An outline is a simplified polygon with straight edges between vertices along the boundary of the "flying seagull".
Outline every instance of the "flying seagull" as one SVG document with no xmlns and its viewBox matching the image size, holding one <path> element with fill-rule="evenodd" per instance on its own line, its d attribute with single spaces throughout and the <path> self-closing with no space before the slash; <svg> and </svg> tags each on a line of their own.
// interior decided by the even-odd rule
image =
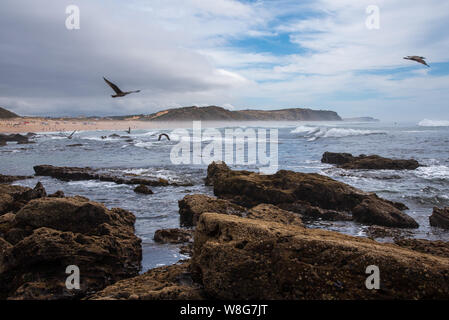
<svg viewBox="0 0 449 320">
<path fill-rule="evenodd" d="M 163 133 L 159 135 L 158 141 L 160 141 L 164 135 L 170 142 L 170 138 L 167 134 Z"/>
<path fill-rule="evenodd" d="M 104 77 L 103 76 L 104 81 L 113 89 L 116 94 L 115 95 L 111 95 L 112 98 L 122 97 L 132 93 L 136 93 L 140 92 L 140 90 L 124 92 L 120 90 L 120 88 L 116 85 L 108 80 Z"/>
<path fill-rule="evenodd" d="M 415 56 L 407 56 L 403 58 L 405 59 L 415 61 L 422 64 L 427 65 L 425 66 L 430 67 L 425 61 L 426 58 L 425 57 Z"/>
</svg>

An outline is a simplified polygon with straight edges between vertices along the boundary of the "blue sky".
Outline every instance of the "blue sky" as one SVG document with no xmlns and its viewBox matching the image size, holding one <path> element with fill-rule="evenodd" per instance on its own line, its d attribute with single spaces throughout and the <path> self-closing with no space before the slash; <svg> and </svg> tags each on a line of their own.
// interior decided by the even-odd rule
<svg viewBox="0 0 449 320">
<path fill-rule="evenodd" d="M 335 110 L 342 116 L 372 116 L 387 120 L 419 121 L 425 118 L 449 120 L 449 6 L 448 1 L 388 0 L 260 0 L 248 1 L 226 0 L 158 0 L 100 1 L 4 0 L 0 14 L 0 105 L 22 114 L 73 115 L 151 113 L 165 108 L 192 105 L 219 105 L 234 109 L 304 107 Z M 101 82 L 103 74 L 125 89 L 142 89 L 141 94 L 113 101 L 110 90 Z M 65 6 L 75 3 L 80 8 L 81 29 L 69 31 L 65 27 Z M 366 10 L 372 4 L 379 8 L 379 29 L 367 29 L 365 22 L 369 15 Z M 407 55 L 421 55 L 426 57 L 431 68 L 403 59 Z"/>
</svg>

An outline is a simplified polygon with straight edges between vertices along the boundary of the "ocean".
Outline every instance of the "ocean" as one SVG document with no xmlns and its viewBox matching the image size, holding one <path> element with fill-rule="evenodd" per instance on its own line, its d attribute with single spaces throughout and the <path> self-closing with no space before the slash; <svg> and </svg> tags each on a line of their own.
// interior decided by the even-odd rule
<svg viewBox="0 0 449 320">
<path fill-rule="evenodd" d="M 420 228 L 406 231 L 410 237 L 434 240 L 449 240 L 449 233 L 442 229 L 431 227 L 428 219 L 434 207 L 449 206 L 449 122 L 424 120 L 418 123 L 354 122 L 240 122 L 232 124 L 203 123 L 203 128 L 215 128 L 224 135 L 225 129 L 260 130 L 277 129 L 278 169 L 319 173 L 349 184 L 365 191 L 374 192 L 384 198 L 405 203 L 411 210 L 405 211 L 420 224 Z M 157 244 L 153 240 L 154 232 L 159 229 L 179 227 L 178 201 L 188 194 L 199 193 L 213 195 L 212 187 L 204 186 L 207 163 L 193 164 L 174 164 L 170 155 L 174 147 L 189 137 L 173 131 L 173 124 L 164 129 L 133 130 L 130 135 L 122 131 L 85 131 L 76 133 L 70 141 L 64 133 L 54 132 L 38 133 L 35 144 L 19 145 L 12 143 L 0 148 L 0 173 L 10 175 L 34 175 L 33 166 L 44 164 L 59 166 L 92 167 L 124 175 L 162 178 L 191 185 L 185 186 L 152 187 L 154 195 L 140 195 L 133 191 L 134 186 L 96 181 L 83 181 L 63 182 L 46 176 L 15 182 L 15 184 L 33 187 L 38 181 L 42 182 L 48 193 L 63 190 L 67 196 L 80 195 L 105 204 L 108 208 L 119 207 L 132 211 L 136 217 L 136 233 L 142 239 L 143 251 L 143 271 L 159 266 L 171 264 L 187 257 L 180 254 L 178 245 Z M 413 171 L 374 170 L 345 170 L 321 163 L 320 158 L 325 151 L 336 152 L 348 152 L 354 155 L 373 154 L 395 158 L 414 158 L 424 165 Z M 315 221 L 307 224 L 312 228 L 322 228 L 362 237 L 366 236 L 366 226 L 356 222 L 339 222 Z M 249 165 L 229 165 L 234 169 L 259 170 L 258 163 Z M 158 142 L 158 135 L 166 132 L 171 138 L 170 142 L 163 138 Z M 192 123 L 184 123 L 188 136 L 192 131 Z M 200 141 L 206 143 L 214 139 L 210 137 Z M 112 134 L 119 134 L 122 138 L 108 137 Z"/>
</svg>

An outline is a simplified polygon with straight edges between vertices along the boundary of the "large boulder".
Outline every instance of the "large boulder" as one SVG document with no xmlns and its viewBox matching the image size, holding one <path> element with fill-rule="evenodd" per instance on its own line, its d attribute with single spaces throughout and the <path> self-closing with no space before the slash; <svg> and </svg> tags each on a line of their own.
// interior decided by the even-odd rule
<svg viewBox="0 0 449 320">
<path fill-rule="evenodd" d="M 406 249 L 393 244 L 382 244 L 369 239 L 347 236 L 334 232 L 315 229 L 308 229 L 298 226 L 213 213 L 205 213 L 200 216 L 196 229 L 191 271 L 195 280 L 202 285 L 207 296 L 216 299 L 260 300 L 275 299 L 445 299 L 449 296 L 449 258 Z M 366 288 L 367 267 L 373 265 L 379 267 L 381 286 L 379 290 L 370 290 Z"/>
<path fill-rule="evenodd" d="M 417 160 L 411 159 L 392 159 L 383 157 L 376 155 L 362 155 L 355 157 L 348 153 L 339 153 L 325 152 L 322 157 L 321 161 L 324 163 L 335 164 L 342 168 L 347 169 L 355 169 L 396 170 L 414 170 L 420 166 Z"/>
<path fill-rule="evenodd" d="M 31 200 L 34 199 L 41 198 L 46 196 L 46 192 L 44 188 L 39 181 L 33 189 L 26 187 L 9 185 L 5 184 L 0 184 L 0 215 L 10 212 L 16 212 L 18 211 Z"/>
<path fill-rule="evenodd" d="M 435 207 L 434 207 L 432 215 L 429 217 L 429 221 L 431 226 L 440 227 L 440 228 L 449 229 L 449 207 L 444 208 L 442 209 Z"/>
<path fill-rule="evenodd" d="M 4 238 L 10 245 L 3 253 L 0 262 L 0 298 L 19 299 L 65 299 L 80 298 L 122 279 L 138 275 L 141 265 L 141 241 L 134 233 L 135 216 L 126 210 L 116 208 L 109 210 L 105 206 L 82 197 L 64 198 L 49 198 L 45 197 L 31 200 L 15 214 L 11 213 L 3 216 L 0 225 Z M 79 290 L 67 290 L 64 282 L 68 276 L 65 272 L 70 264 L 79 267 L 81 281 Z"/>
<path fill-rule="evenodd" d="M 229 201 L 216 198 L 201 194 L 196 194 L 192 195 L 186 195 L 183 199 L 178 201 L 181 225 L 186 226 L 195 226 L 201 214 L 205 212 L 212 212 L 242 216 L 247 213 L 247 209 L 241 206 L 234 204 Z"/>
<path fill-rule="evenodd" d="M 304 215 L 317 216 L 333 220 L 348 220 L 348 217 L 361 222 L 401 228 L 418 228 L 418 223 L 400 210 L 407 208 L 402 203 L 396 203 L 380 198 L 375 193 L 367 193 L 343 183 L 319 174 L 309 173 L 304 173 L 282 170 L 272 175 L 262 175 L 254 172 L 244 171 L 232 171 L 223 163 L 213 163 L 209 165 L 207 181 L 213 183 L 214 193 L 218 197 L 231 200 L 235 203 L 245 207 L 251 207 L 263 203 L 272 204 L 287 210 L 297 212 Z M 314 207 L 324 209 L 321 212 Z M 357 207 L 356 214 L 353 213 Z"/>
<path fill-rule="evenodd" d="M 250 218 L 291 224 L 302 225 L 301 215 L 290 211 L 284 210 L 276 206 L 269 204 L 261 204 L 249 209 L 235 204 L 230 201 L 200 194 L 196 194 L 192 195 L 188 195 L 178 202 L 181 224 L 185 226 L 195 226 L 200 216 L 206 212 L 213 212 L 223 214 L 233 215 Z"/>
</svg>

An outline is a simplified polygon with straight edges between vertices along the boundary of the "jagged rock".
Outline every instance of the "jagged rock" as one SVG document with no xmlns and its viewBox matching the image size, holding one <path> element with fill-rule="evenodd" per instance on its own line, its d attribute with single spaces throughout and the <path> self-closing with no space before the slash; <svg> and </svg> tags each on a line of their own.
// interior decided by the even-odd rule
<svg viewBox="0 0 449 320">
<path fill-rule="evenodd" d="M 229 201 L 224 200 L 215 198 L 200 194 L 193 195 L 186 195 L 183 199 L 178 201 L 181 225 L 186 226 L 195 226 L 198 220 L 200 215 L 205 212 L 213 212 L 225 214 L 229 214 L 241 216 L 246 215 L 247 209 L 241 206 L 234 204 Z"/>
<path fill-rule="evenodd" d="M 294 171 L 281 170 L 272 175 L 261 175 L 255 172 L 230 170 L 225 163 L 211 163 L 208 168 L 208 175 L 206 182 L 213 183 L 215 195 L 225 199 L 229 199 L 242 206 L 252 207 L 261 203 L 273 204 L 279 207 L 305 215 L 316 216 L 333 220 L 341 219 L 347 221 L 350 213 L 355 221 L 392 227 L 409 228 L 418 228 L 418 223 L 397 208 L 406 208 L 403 204 L 393 202 L 379 198 L 376 194 L 364 192 L 346 184 L 318 174 L 293 172 Z M 322 213 L 313 206 L 324 210 Z"/>
<path fill-rule="evenodd" d="M 136 277 L 120 281 L 89 297 L 92 300 L 201 300 L 205 299 L 204 293 L 201 287 L 192 281 L 190 270 L 190 262 L 184 262 L 181 264 L 177 264 L 153 269 L 148 271 L 144 274 Z"/>
<path fill-rule="evenodd" d="M 0 228 L 10 245 L 0 260 L 0 298 L 17 299 L 66 299 L 79 298 L 119 280 L 137 275 L 140 269 L 141 255 L 141 241 L 134 233 L 135 218 L 133 214 L 122 209 L 116 208 L 109 210 L 104 205 L 90 201 L 84 197 L 60 198 L 44 198 L 31 200 L 15 214 L 9 213 L 1 217 Z M 81 277 L 81 289 L 69 291 L 65 288 L 66 268 L 69 264 L 79 266 Z"/>
<path fill-rule="evenodd" d="M 166 243 L 177 244 L 189 242 L 193 240 L 193 231 L 191 230 L 175 228 L 176 229 L 165 229 L 157 230 L 154 235 L 154 238 L 155 242 L 162 243 Z"/>
<path fill-rule="evenodd" d="M 116 176 L 106 173 L 102 173 L 89 167 L 82 168 L 76 167 L 59 167 L 48 165 L 39 165 L 34 167 L 35 175 L 38 176 L 49 176 L 64 181 L 71 181 L 94 180 L 113 182 L 119 184 L 137 185 L 156 186 L 166 186 L 170 185 L 177 186 L 187 186 L 192 184 L 190 183 L 183 184 L 181 183 L 171 183 L 165 179 L 160 178 L 158 179 L 152 179 L 136 178 L 128 179 L 124 177 Z"/>
<path fill-rule="evenodd" d="M 434 206 L 432 215 L 429 217 L 429 221 L 431 226 L 438 227 L 446 229 L 449 229 L 449 207 L 442 209 L 435 207 Z"/>
<path fill-rule="evenodd" d="M 142 194 L 147 194 L 145 195 L 153 194 L 153 191 L 146 186 L 142 184 L 138 186 L 134 189 L 134 192 Z"/>
<path fill-rule="evenodd" d="M 417 160 L 411 159 L 394 159 L 386 158 L 376 155 L 369 155 L 371 156 L 362 155 L 355 157 L 348 153 L 339 153 L 325 152 L 322 157 L 321 162 L 326 163 L 335 164 L 342 168 L 347 169 L 371 169 L 380 170 L 384 169 L 389 170 L 414 170 L 420 166 Z"/>
<path fill-rule="evenodd" d="M 203 213 L 200 218 L 196 227 L 192 267 L 193 279 L 204 286 L 204 290 L 209 298 L 221 300 L 235 299 L 239 300 L 304 299 L 446 299 L 449 295 L 449 259 L 445 257 L 421 253 L 391 244 L 382 244 L 369 239 L 353 237 L 334 232 L 278 223 L 270 221 L 248 219 L 235 216 L 212 213 Z M 365 285 L 366 278 L 365 269 L 371 265 L 379 266 L 381 277 L 381 290 L 368 290 Z"/>
</svg>

